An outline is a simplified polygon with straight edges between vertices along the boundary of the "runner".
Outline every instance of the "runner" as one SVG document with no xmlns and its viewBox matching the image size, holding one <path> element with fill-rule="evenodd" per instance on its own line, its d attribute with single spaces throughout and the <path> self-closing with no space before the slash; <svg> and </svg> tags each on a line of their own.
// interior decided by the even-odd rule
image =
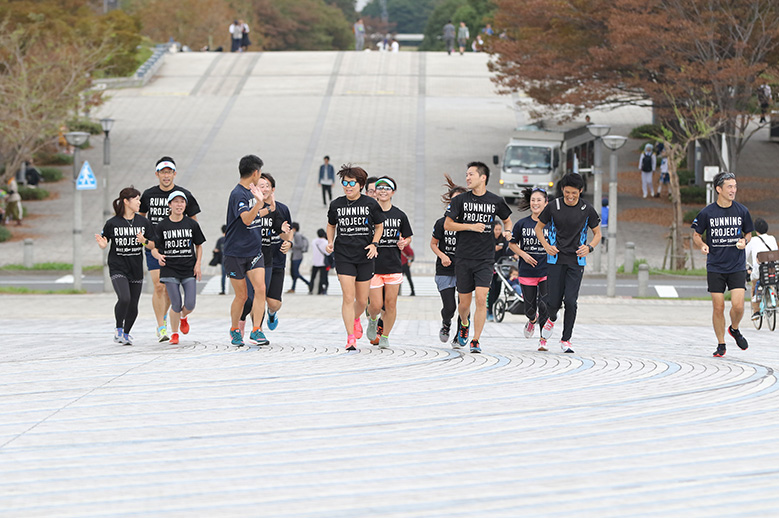
<svg viewBox="0 0 779 518">
<path fill-rule="evenodd" d="M 361 195 L 361 190 L 366 184 L 367 174 L 362 168 L 345 165 L 338 172 L 345 194 L 331 202 L 328 212 L 327 241 L 326 253 L 334 253 L 337 274 L 342 290 L 342 315 L 347 334 L 347 351 L 356 351 L 356 341 L 363 335 L 359 317 L 366 308 L 370 285 L 374 270 L 374 259 L 378 254 L 378 245 L 383 232 L 384 215 L 377 201 L 365 195 Z"/>
<path fill-rule="evenodd" d="M 388 176 L 382 176 L 375 183 L 378 202 L 384 214 L 383 231 L 378 247 L 378 255 L 375 260 L 375 273 L 370 283 L 370 288 L 375 295 L 371 299 L 368 308 L 369 314 L 367 332 L 368 339 L 372 341 L 379 335 L 378 347 L 384 349 L 390 347 L 388 338 L 397 317 L 397 302 L 400 286 L 403 280 L 401 261 L 401 251 L 410 245 L 413 233 L 407 215 L 397 207 L 392 205 L 392 199 L 397 188 L 396 181 Z M 383 309 L 383 329 L 381 335 L 377 332 L 378 320 Z M 383 296 L 378 295 L 383 287 Z"/>
<path fill-rule="evenodd" d="M 154 237 L 154 230 L 148 219 L 137 214 L 140 207 L 141 192 L 132 187 L 125 187 L 120 193 L 118 198 L 113 201 L 115 216 L 106 221 L 100 234 L 95 234 L 96 243 L 104 250 L 111 241 L 107 260 L 111 281 L 118 299 L 114 309 L 116 327 L 113 341 L 125 345 L 133 345 L 133 338 L 130 333 L 138 314 L 138 304 L 142 290 L 143 276 L 143 248 L 148 236 Z"/>
<path fill-rule="evenodd" d="M 721 172 L 714 177 L 714 185 L 718 196 L 715 202 L 702 209 L 692 224 L 694 244 L 707 256 L 706 263 L 708 290 L 711 295 L 713 307 L 712 323 L 719 344 L 712 356 L 721 357 L 726 354 L 725 333 L 725 300 L 724 293 L 728 288 L 731 293 L 730 325 L 727 330 L 742 350 L 748 349 L 748 342 L 738 328 L 743 316 L 746 284 L 746 256 L 745 249 L 754 229 L 750 213 L 745 206 L 735 201 L 737 190 L 737 183 L 735 175 L 729 172 Z M 706 243 L 701 239 L 705 231 Z"/>
<path fill-rule="evenodd" d="M 266 300 L 268 311 L 268 328 L 273 331 L 279 323 L 276 314 L 282 306 L 281 297 L 286 259 L 286 254 L 291 246 L 290 222 L 291 218 L 289 209 L 286 205 L 275 201 L 275 179 L 268 173 L 261 173 L 258 185 L 263 195 L 264 207 L 268 208 L 273 201 L 277 210 L 267 216 L 261 218 L 262 231 L 262 247 L 266 293 Z M 244 306 L 239 323 L 239 329 L 243 337 L 245 327 L 245 319 L 251 312 L 253 305 L 254 292 L 251 282 L 247 280 L 247 299 Z M 265 307 L 262 314 L 261 324 L 265 315 Z"/>
<path fill-rule="evenodd" d="M 563 329 L 560 345 L 563 352 L 573 353 L 571 339 L 577 312 L 577 301 L 587 256 L 601 240 L 600 218 L 595 209 L 580 197 L 584 186 L 582 177 L 574 172 L 566 175 L 560 180 L 563 196 L 555 199 L 546 206 L 538 216 L 538 221 L 535 227 L 535 235 L 547 253 L 548 294 L 547 299 L 548 318 L 540 332 L 541 337 L 548 340 L 552 333 L 560 308 L 565 304 Z M 587 228 L 593 231 L 593 240 L 587 245 Z"/>
<path fill-rule="evenodd" d="M 252 285 L 254 292 L 251 311 L 254 328 L 250 334 L 250 339 L 259 345 L 265 345 L 269 343 L 261 328 L 266 296 L 264 261 L 262 250 L 262 218 L 276 211 L 275 201 L 268 205 L 264 205 L 264 196 L 258 185 L 261 176 L 262 160 L 254 155 L 245 155 L 239 162 L 240 181 L 231 192 L 228 202 L 224 251 L 224 263 L 235 294 L 230 310 L 231 322 L 230 336 L 232 345 L 243 346 L 243 330 L 238 327 L 244 306 L 248 298 L 247 278 Z"/>
<path fill-rule="evenodd" d="M 441 217 L 434 224 L 430 247 L 437 258 L 436 263 L 436 270 L 434 279 L 442 301 L 442 308 L 441 312 L 442 324 L 439 334 L 439 338 L 444 344 L 448 341 L 451 329 L 451 322 L 457 308 L 456 299 L 455 253 L 457 241 L 457 232 L 444 230 L 445 217 Z M 448 206 L 453 198 L 467 191 L 464 187 L 456 185 L 449 175 L 445 174 L 447 191 L 442 197 L 443 202 Z M 453 341 L 453 346 L 457 344 L 457 335 L 455 334 Z M 458 330 L 461 324 L 458 315 Z"/>
<path fill-rule="evenodd" d="M 202 243 L 206 240 L 197 221 L 186 216 L 187 196 L 183 191 L 175 190 L 169 196 L 168 201 L 170 208 L 170 215 L 157 224 L 152 254 L 161 266 L 160 273 L 160 280 L 166 287 L 170 301 L 172 334 L 170 336 L 170 344 L 179 344 L 179 328 L 184 335 L 191 329 L 187 318 L 196 307 L 197 283 L 201 278 Z M 184 298 L 182 302 L 180 286 L 184 293 Z"/>
<path fill-rule="evenodd" d="M 539 215 L 547 205 L 548 199 L 546 191 L 540 188 L 527 188 L 522 193 L 519 203 L 519 211 L 523 212 L 529 209 L 531 214 L 517 222 L 513 228 L 511 240 L 509 246 L 512 251 L 519 256 L 518 267 L 518 278 L 524 301 L 525 312 L 528 321 L 524 328 L 524 338 L 531 338 L 536 327 L 542 328 L 547 318 L 546 300 L 547 296 L 547 257 L 544 248 L 536 237 L 535 228 L 539 220 Z M 542 335 L 539 340 L 538 351 L 547 351 L 547 341 Z M 548 240 L 548 230 L 544 228 L 544 235 Z"/>
<path fill-rule="evenodd" d="M 197 221 L 196 215 L 201 212 L 198 203 L 190 191 L 174 183 L 176 175 L 176 165 L 173 159 L 167 155 L 157 161 L 155 174 L 158 179 L 158 185 L 145 190 L 141 196 L 140 215 L 148 218 L 154 227 L 170 213 L 168 202 L 168 195 L 175 190 L 183 192 L 187 198 L 187 203 L 185 215 Z M 160 282 L 160 266 L 147 247 L 146 254 L 147 268 L 154 284 L 152 302 L 157 324 L 157 335 L 159 342 L 168 341 L 167 326 L 167 313 L 171 303 L 165 285 Z"/>
<path fill-rule="evenodd" d="M 510 209 L 503 198 L 488 191 L 486 187 L 489 179 L 489 168 L 483 162 L 472 162 L 467 165 L 466 184 L 470 190 L 454 198 L 446 212 L 444 229 L 457 232 L 456 263 L 457 290 L 459 294 L 458 312 L 462 323 L 459 328 L 458 344 L 461 348 L 466 345 L 470 328 L 469 311 L 475 290 L 476 308 L 474 314 L 474 333 L 470 345 L 470 353 L 481 353 L 479 339 L 486 319 L 487 305 L 487 296 L 492 278 L 494 262 L 495 238 L 493 227 L 496 217 L 503 221 L 504 228 L 511 228 Z"/>
</svg>

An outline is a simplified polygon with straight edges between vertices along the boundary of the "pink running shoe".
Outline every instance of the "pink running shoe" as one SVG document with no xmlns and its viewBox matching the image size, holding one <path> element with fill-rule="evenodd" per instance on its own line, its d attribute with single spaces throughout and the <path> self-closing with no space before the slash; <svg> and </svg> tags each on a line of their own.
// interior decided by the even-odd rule
<svg viewBox="0 0 779 518">
<path fill-rule="evenodd" d="M 360 318 L 359 317 L 355 319 L 354 324 L 354 335 L 355 339 L 360 339 L 363 335 L 363 329 L 360 322 Z"/>
<path fill-rule="evenodd" d="M 357 350 L 356 345 L 356 339 L 355 335 L 349 335 L 347 339 L 347 343 L 346 350 L 349 351 L 355 351 Z"/>
</svg>

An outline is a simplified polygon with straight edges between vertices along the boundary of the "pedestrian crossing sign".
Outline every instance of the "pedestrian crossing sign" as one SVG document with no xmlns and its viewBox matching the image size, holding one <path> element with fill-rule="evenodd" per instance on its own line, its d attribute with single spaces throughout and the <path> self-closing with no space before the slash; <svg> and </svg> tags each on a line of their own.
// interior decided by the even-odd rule
<svg viewBox="0 0 779 518">
<path fill-rule="evenodd" d="M 76 181 L 76 190 L 95 190 L 97 187 L 97 183 L 96 178 L 92 169 L 88 161 L 85 161 L 81 169 Z"/>
</svg>

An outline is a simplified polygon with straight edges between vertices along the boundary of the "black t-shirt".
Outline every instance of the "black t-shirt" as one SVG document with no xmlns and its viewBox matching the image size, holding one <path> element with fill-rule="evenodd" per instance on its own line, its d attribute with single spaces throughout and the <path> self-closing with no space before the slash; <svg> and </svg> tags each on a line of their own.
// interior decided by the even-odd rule
<svg viewBox="0 0 779 518">
<path fill-rule="evenodd" d="M 402 273 L 401 256 L 401 252 L 397 245 L 400 238 L 407 238 L 413 235 L 413 232 L 406 214 L 397 207 L 393 206 L 388 210 L 383 212 L 385 218 L 383 222 L 383 233 L 379 242 L 378 255 L 375 260 L 375 273 L 380 274 Z"/>
<path fill-rule="evenodd" d="M 160 253 L 166 257 L 166 265 L 161 267 L 160 278 L 173 277 L 181 279 L 190 277 L 194 277 L 194 268 L 197 258 L 195 251 L 195 245 L 202 245 L 206 240 L 197 221 L 185 216 L 180 222 L 173 222 L 168 217 L 159 222 L 156 228 L 155 245 Z"/>
<path fill-rule="evenodd" d="M 457 233 L 453 231 L 448 231 L 444 229 L 445 216 L 435 221 L 432 237 L 438 240 L 438 249 L 446 255 L 452 261 L 450 265 L 446 267 L 442 264 L 441 260 L 437 255 L 436 264 L 436 270 L 434 274 L 444 276 L 455 276 L 455 254 L 457 242 Z"/>
<path fill-rule="evenodd" d="M 527 253 L 537 261 L 535 268 L 520 257 L 518 267 L 520 277 L 524 277 L 541 278 L 547 276 L 547 255 L 543 247 L 535 234 L 535 229 L 537 222 L 532 219 L 532 216 L 527 216 L 516 223 L 513 228 L 511 242 L 519 245 L 520 249 Z M 544 231 L 544 237 L 548 239 L 548 230 L 545 226 Z"/>
<path fill-rule="evenodd" d="M 548 242 L 559 249 L 558 256 L 547 256 L 548 263 L 585 266 L 586 257 L 576 257 L 576 251 L 582 244 L 586 244 L 588 228 L 595 229 L 600 223 L 600 218 L 593 207 L 580 198 L 575 206 L 566 205 L 563 198 L 559 197 L 550 201 L 539 216 L 539 220 L 546 225 L 545 229 Z"/>
<path fill-rule="evenodd" d="M 331 202 L 328 212 L 328 223 L 335 226 L 337 235 L 334 242 L 334 258 L 336 263 L 340 262 L 358 264 L 373 261 L 367 258 L 367 252 L 366 248 L 373 240 L 376 225 L 384 222 L 384 214 L 376 200 L 366 195 L 362 195 L 357 199 L 352 201 L 343 196 L 337 198 Z"/>
<path fill-rule="evenodd" d="M 168 196 L 173 192 L 178 190 L 184 193 L 187 197 L 187 205 L 185 211 L 185 215 L 191 217 L 201 212 L 198 202 L 188 189 L 178 186 L 174 186 L 170 191 L 163 191 L 158 184 L 144 191 L 141 197 L 141 203 L 139 212 L 145 214 L 154 227 L 171 213 L 168 203 Z"/>
<path fill-rule="evenodd" d="M 444 216 L 451 218 L 454 222 L 467 224 L 476 223 L 482 223 L 486 226 L 482 233 L 471 231 L 462 231 L 457 234 L 456 257 L 466 259 L 493 260 L 496 242 L 494 234 L 493 227 L 496 216 L 501 220 L 505 220 L 511 215 L 511 210 L 503 198 L 488 191 L 482 196 L 475 196 L 471 190 L 453 198 Z"/>
<path fill-rule="evenodd" d="M 148 219 L 136 213 L 130 221 L 123 217 L 115 216 L 107 220 L 102 230 L 102 236 L 110 240 L 110 246 L 108 254 L 108 264 L 110 273 L 123 275 L 130 280 L 138 281 L 143 279 L 144 273 L 143 262 L 144 246 L 137 242 L 136 236 L 140 232 L 148 239 L 154 239 L 155 235 L 152 225 Z"/>
<path fill-rule="evenodd" d="M 276 202 L 276 210 L 267 216 L 260 218 L 262 229 L 262 248 L 264 264 L 266 268 L 285 268 L 286 260 L 286 255 L 280 252 L 282 241 L 280 235 L 282 232 L 282 226 L 284 222 L 292 223 L 290 212 L 287 206 L 279 202 Z M 270 205 L 265 203 L 264 208 Z"/>
<path fill-rule="evenodd" d="M 743 205 L 734 201 L 729 208 L 723 208 L 715 202 L 703 208 L 691 225 L 692 229 L 699 234 L 706 234 L 706 243 L 709 247 L 709 253 L 707 257 L 707 271 L 714 273 L 733 273 L 746 270 L 746 257 L 745 250 L 739 250 L 736 246 L 737 241 L 754 230 L 752 219 L 748 209 Z"/>
<path fill-rule="evenodd" d="M 227 210 L 225 240 L 223 254 L 227 256 L 243 258 L 257 257 L 260 253 L 262 245 L 262 218 L 258 214 L 250 224 L 246 225 L 241 218 L 241 213 L 252 210 L 258 201 L 250 190 L 239 184 L 231 192 L 228 202 Z"/>
</svg>

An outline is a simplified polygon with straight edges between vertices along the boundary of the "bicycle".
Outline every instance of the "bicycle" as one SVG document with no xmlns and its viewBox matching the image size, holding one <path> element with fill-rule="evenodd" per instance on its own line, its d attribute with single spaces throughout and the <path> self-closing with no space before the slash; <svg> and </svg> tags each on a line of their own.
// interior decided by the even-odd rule
<svg viewBox="0 0 779 518">
<path fill-rule="evenodd" d="M 779 302 L 779 295 L 777 292 L 777 270 L 779 263 L 776 259 L 775 252 L 760 252 L 757 257 L 760 262 L 760 277 L 755 292 L 759 302 L 758 317 L 753 317 L 752 322 L 756 329 L 761 329 L 764 318 L 768 327 L 773 332 L 776 326 L 777 303 Z M 762 257 L 763 253 L 767 255 Z"/>
</svg>

